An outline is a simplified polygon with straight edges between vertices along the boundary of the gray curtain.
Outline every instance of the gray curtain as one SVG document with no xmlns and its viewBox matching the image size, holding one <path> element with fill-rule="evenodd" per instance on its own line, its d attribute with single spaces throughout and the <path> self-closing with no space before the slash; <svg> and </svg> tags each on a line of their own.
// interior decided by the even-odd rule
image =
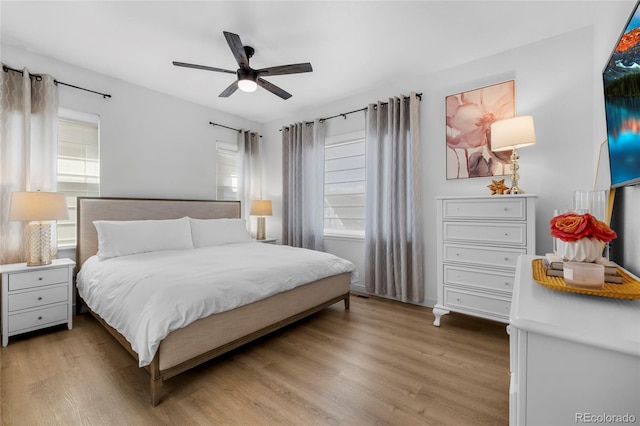
<svg viewBox="0 0 640 426">
<path fill-rule="evenodd" d="M 323 250 L 324 184 L 324 159 L 325 125 L 323 121 L 316 120 L 312 123 L 297 123 L 282 128 L 283 155 L 283 231 L 282 242 L 286 245 L 317 250 Z"/>
<path fill-rule="evenodd" d="M 0 264 L 22 262 L 26 259 L 23 237 L 25 223 L 8 221 L 10 194 L 15 191 L 55 191 L 57 183 L 57 129 L 58 107 L 58 89 L 50 75 L 31 76 L 26 68 L 21 73 L 3 69 L 0 73 Z M 56 228 L 52 226 L 51 252 L 54 257 L 57 251 Z"/>
<path fill-rule="evenodd" d="M 248 230 L 252 236 L 256 233 L 252 231 L 253 226 L 250 215 L 251 200 L 262 199 L 262 172 L 261 161 L 259 153 L 259 144 L 260 138 L 259 133 L 241 130 L 238 137 L 239 168 L 238 187 L 240 191 L 239 198 L 242 208 L 242 217 L 246 219 Z"/>
<path fill-rule="evenodd" d="M 409 302 L 421 302 L 424 298 L 422 217 L 419 136 L 419 100 L 414 92 L 409 97 L 390 98 L 388 102 L 369 105 L 366 112 L 366 174 L 367 196 L 365 242 L 365 285 L 368 292 Z"/>
</svg>

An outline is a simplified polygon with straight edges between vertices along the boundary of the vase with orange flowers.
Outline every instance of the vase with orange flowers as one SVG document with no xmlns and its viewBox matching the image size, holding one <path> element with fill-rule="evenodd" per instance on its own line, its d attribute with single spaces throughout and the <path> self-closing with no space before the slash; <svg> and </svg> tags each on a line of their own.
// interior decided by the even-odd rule
<svg viewBox="0 0 640 426">
<path fill-rule="evenodd" d="M 569 212 L 553 217 L 550 222 L 551 235 L 558 239 L 557 244 L 557 254 L 566 261 L 581 262 L 593 262 L 601 258 L 605 243 L 617 238 L 617 234 L 604 222 L 597 219 L 589 213 L 581 214 Z"/>
</svg>

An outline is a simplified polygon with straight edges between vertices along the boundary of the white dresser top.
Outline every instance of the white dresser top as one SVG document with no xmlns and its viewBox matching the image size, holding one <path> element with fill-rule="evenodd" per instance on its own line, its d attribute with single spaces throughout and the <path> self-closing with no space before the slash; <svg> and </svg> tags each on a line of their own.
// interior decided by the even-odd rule
<svg viewBox="0 0 640 426">
<path fill-rule="evenodd" d="M 640 356 L 640 300 L 627 300 L 601 297 L 556 291 L 544 287 L 533 280 L 531 263 L 536 256 L 523 255 L 518 259 L 510 317 L 510 324 L 519 329 L 615 351 Z"/>
<path fill-rule="evenodd" d="M 458 195 L 442 196 L 436 196 L 435 199 L 444 199 L 453 200 L 458 199 L 462 200 L 475 199 L 488 199 L 486 198 L 500 200 L 504 201 L 510 198 L 537 198 L 537 194 L 519 194 L 509 195 L 511 194 L 505 195 L 495 195 L 485 194 L 487 195 L 482 195 L 462 196 Z"/>
</svg>

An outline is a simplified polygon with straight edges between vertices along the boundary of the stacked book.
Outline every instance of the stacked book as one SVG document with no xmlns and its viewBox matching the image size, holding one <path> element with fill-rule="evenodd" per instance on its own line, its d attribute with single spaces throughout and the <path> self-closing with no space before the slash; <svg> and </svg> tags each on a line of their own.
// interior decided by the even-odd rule
<svg viewBox="0 0 640 426">
<path fill-rule="evenodd" d="M 563 266 L 563 259 L 555 253 L 547 253 L 543 262 L 546 274 L 549 276 L 564 277 Z M 602 258 L 594 263 L 601 264 L 604 266 L 605 276 L 605 282 L 620 284 L 622 283 L 622 278 L 618 272 L 618 268 L 616 264 L 606 259 Z"/>
</svg>

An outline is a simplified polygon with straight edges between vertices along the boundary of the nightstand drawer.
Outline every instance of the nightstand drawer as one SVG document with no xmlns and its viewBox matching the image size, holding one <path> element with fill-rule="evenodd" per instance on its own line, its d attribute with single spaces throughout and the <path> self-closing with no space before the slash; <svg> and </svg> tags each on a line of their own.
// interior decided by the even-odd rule
<svg viewBox="0 0 640 426">
<path fill-rule="evenodd" d="M 468 309 L 490 314 L 499 315 L 505 317 L 509 317 L 511 300 L 489 297 L 488 295 L 484 295 L 471 292 L 460 291 L 445 287 L 444 290 L 444 297 L 445 305 L 454 308 Z"/>
<path fill-rule="evenodd" d="M 517 198 L 501 197 L 499 203 L 493 200 L 481 199 L 458 199 L 444 200 L 442 215 L 443 219 L 491 219 L 514 220 L 527 220 L 526 213 L 527 211 L 525 198 Z"/>
<path fill-rule="evenodd" d="M 39 328 L 51 323 L 63 322 L 67 320 L 68 312 L 68 303 L 56 306 L 50 307 L 23 313 L 8 316 L 8 331 L 11 333 L 21 330 L 33 328 Z"/>
<path fill-rule="evenodd" d="M 66 283 L 62 285 L 43 288 L 38 290 L 9 295 L 9 312 L 51 304 L 59 302 L 63 302 L 68 300 L 68 287 Z"/>
<path fill-rule="evenodd" d="M 527 227 L 526 223 L 503 223 L 481 222 L 444 222 L 443 236 L 444 240 L 452 240 L 468 242 L 473 242 L 501 244 L 526 245 L 526 233 Z"/>
<path fill-rule="evenodd" d="M 62 268 L 51 268 L 26 272 L 14 273 L 9 275 L 8 282 L 8 290 L 11 291 L 60 283 L 65 283 L 69 281 L 68 272 L 68 268 L 64 267 Z"/>
<path fill-rule="evenodd" d="M 505 292 L 505 294 L 511 295 L 515 279 L 513 274 L 505 272 L 484 270 L 472 268 L 449 265 L 444 264 L 444 285 L 450 284 L 453 285 L 475 287 L 483 289 Z"/>
<path fill-rule="evenodd" d="M 445 262 L 452 262 L 473 264 L 488 267 L 492 266 L 515 269 L 517 258 L 521 255 L 527 252 L 526 248 L 503 248 L 487 246 L 470 246 L 448 244 L 444 244 L 443 251 L 444 249 L 443 257 Z"/>
</svg>

